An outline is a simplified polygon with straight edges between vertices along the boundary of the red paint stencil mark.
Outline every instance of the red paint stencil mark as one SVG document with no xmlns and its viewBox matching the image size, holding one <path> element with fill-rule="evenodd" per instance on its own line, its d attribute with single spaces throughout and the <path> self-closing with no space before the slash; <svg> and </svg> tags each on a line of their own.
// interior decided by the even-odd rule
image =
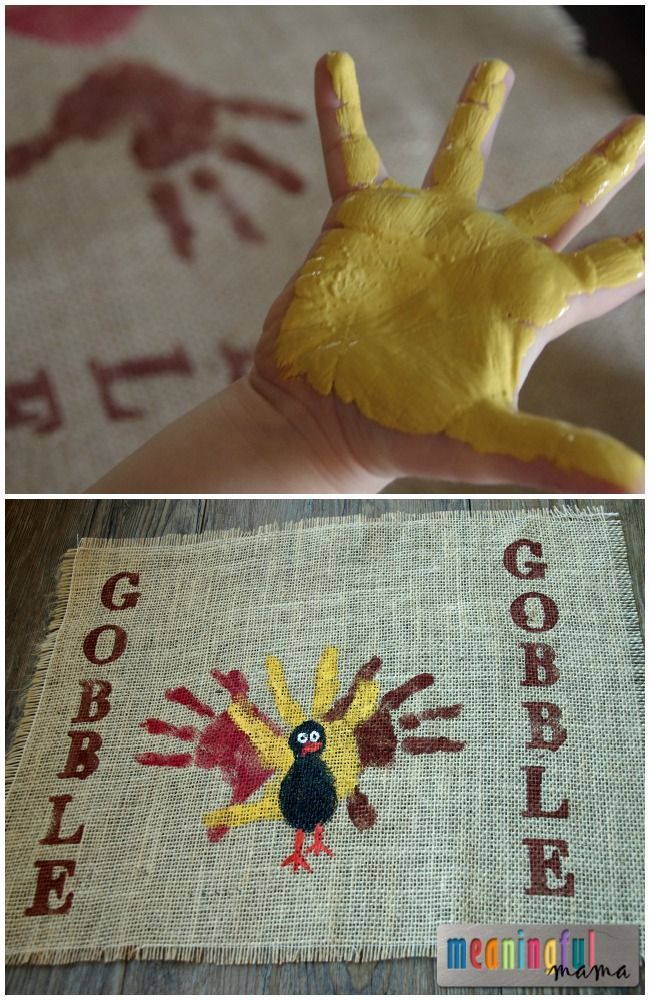
<svg viewBox="0 0 650 1000">
<path fill-rule="evenodd" d="M 146 752 L 135 756 L 136 760 L 141 764 L 145 765 L 182 768 L 189 766 L 192 762 L 193 758 L 191 754 L 165 754 L 150 752 Z"/>
<path fill-rule="evenodd" d="M 5 27 L 10 31 L 58 44 L 94 45 L 125 31 L 142 10 L 142 6 L 115 6 L 91 5 L 87 6 L 7 5 L 5 9 Z"/>
<path fill-rule="evenodd" d="M 17 381 L 8 384 L 6 388 L 6 429 L 13 429 L 20 426 L 31 425 L 34 433 L 39 435 L 51 433 L 63 425 L 62 414 L 54 387 L 45 369 L 39 369 L 31 381 Z"/>
<path fill-rule="evenodd" d="M 6 174 L 8 180 L 24 176 L 49 157 L 61 146 L 72 141 L 97 142 L 122 129 L 130 129 L 129 153 L 139 169 L 149 172 L 159 172 L 196 154 L 219 154 L 228 160 L 244 165 L 288 193 L 296 194 L 304 190 L 304 180 L 291 167 L 278 162 L 246 142 L 219 136 L 223 114 L 297 123 L 304 119 L 302 112 L 269 102 L 240 99 L 223 99 L 202 88 L 192 86 L 146 64 L 123 61 L 106 65 L 89 74 L 79 85 L 61 96 L 49 124 L 44 131 L 7 149 Z M 156 212 L 168 229 L 176 252 L 185 259 L 191 257 L 192 227 L 184 213 L 177 187 L 162 178 L 150 186 L 149 197 Z M 192 176 L 195 189 L 212 191 L 227 214 L 235 232 L 244 241 L 262 240 L 263 235 L 248 214 L 225 189 L 217 175 L 208 168 L 195 170 Z"/>
<path fill-rule="evenodd" d="M 440 735 L 440 737 L 408 737 L 403 740 L 401 744 L 402 748 L 408 753 L 412 755 L 429 754 L 439 752 L 459 752 L 463 750 L 465 746 L 465 742 L 452 740 Z"/>
<path fill-rule="evenodd" d="M 233 196 L 226 191 L 219 176 L 213 171 L 207 168 L 198 168 L 191 173 L 192 183 L 197 190 L 203 193 L 216 193 L 216 199 L 229 217 L 234 230 L 242 239 L 255 242 L 265 242 L 265 236 L 256 226 L 253 220 Z"/>
<path fill-rule="evenodd" d="M 462 704 L 455 705 L 423 710 L 419 715 L 413 714 L 406 714 L 399 719 L 399 725 L 403 728 L 409 730 L 415 729 L 419 727 L 422 721 L 441 719 L 448 719 L 457 717 L 462 711 Z"/>
<path fill-rule="evenodd" d="M 178 347 L 169 354 L 136 358 L 112 364 L 103 364 L 92 359 L 88 361 L 88 365 L 97 385 L 101 399 L 108 417 L 112 420 L 135 419 L 143 416 L 143 411 L 137 407 L 127 407 L 118 402 L 113 395 L 113 384 L 120 382 L 171 374 L 187 376 L 192 375 L 192 366 L 183 347 Z"/>
<path fill-rule="evenodd" d="M 221 355 L 228 367 L 231 382 L 236 381 L 246 375 L 251 368 L 253 353 L 250 349 L 234 347 L 224 342 L 219 345 L 219 350 Z"/>
<path fill-rule="evenodd" d="M 169 689 L 164 693 L 167 700 L 183 705 L 200 715 L 210 717 L 215 717 L 215 712 L 211 707 L 198 699 L 188 688 L 182 686 L 175 689 Z"/>
<path fill-rule="evenodd" d="M 191 741 L 197 738 L 197 730 L 190 726 L 175 726 L 157 718 L 149 718 L 140 724 L 142 728 L 152 735 L 165 735 L 172 736 L 184 741 Z"/>
<path fill-rule="evenodd" d="M 179 256 L 189 259 L 193 257 L 192 242 L 195 230 L 185 216 L 179 192 L 173 182 L 161 180 L 156 182 L 150 186 L 148 193 L 149 198 L 157 214 L 167 229 L 173 246 Z"/>
<path fill-rule="evenodd" d="M 233 699 L 239 697 L 243 697 L 247 695 L 249 690 L 249 686 L 246 677 L 238 670 L 233 670 L 228 673 L 221 672 L 215 669 L 211 671 L 211 676 L 216 679 L 221 686 L 230 693 Z"/>
</svg>

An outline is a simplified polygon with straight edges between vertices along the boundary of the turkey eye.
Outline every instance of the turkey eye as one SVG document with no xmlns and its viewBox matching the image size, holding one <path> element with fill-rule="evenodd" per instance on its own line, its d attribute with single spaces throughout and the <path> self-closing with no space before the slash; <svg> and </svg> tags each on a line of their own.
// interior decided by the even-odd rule
<svg viewBox="0 0 650 1000">
<path fill-rule="evenodd" d="M 314 743 L 319 741 L 320 739 L 320 734 L 318 731 L 314 730 L 310 733 L 309 740 Z"/>
<path fill-rule="evenodd" d="M 307 733 L 301 732 L 297 735 L 297 741 L 302 744 L 303 744 L 307 743 L 308 739 Z"/>
</svg>

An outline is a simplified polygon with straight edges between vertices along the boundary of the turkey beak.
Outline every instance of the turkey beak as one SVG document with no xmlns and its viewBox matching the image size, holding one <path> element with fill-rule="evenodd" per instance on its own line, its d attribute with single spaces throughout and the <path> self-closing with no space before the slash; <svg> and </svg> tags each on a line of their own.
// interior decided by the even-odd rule
<svg viewBox="0 0 650 1000">
<path fill-rule="evenodd" d="M 316 752 L 323 748 L 323 743 L 319 741 L 315 743 L 309 743 L 304 746 L 301 752 L 301 756 L 305 757 L 304 756 L 310 753 Z"/>
</svg>

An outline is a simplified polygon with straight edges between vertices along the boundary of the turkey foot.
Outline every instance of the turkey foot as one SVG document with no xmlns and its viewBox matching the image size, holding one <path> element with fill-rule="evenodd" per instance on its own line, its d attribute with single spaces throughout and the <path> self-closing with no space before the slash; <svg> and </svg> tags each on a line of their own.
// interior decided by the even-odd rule
<svg viewBox="0 0 650 1000">
<path fill-rule="evenodd" d="M 303 830 L 299 829 L 295 833 L 294 848 L 294 852 L 281 862 L 281 867 L 292 864 L 294 873 L 298 872 L 300 868 L 304 868 L 307 872 L 313 872 L 302 853 L 305 835 Z"/>
<path fill-rule="evenodd" d="M 316 857 L 323 853 L 327 854 L 330 858 L 334 856 L 333 852 L 324 842 L 322 838 L 323 836 L 324 828 L 322 824 L 317 824 L 314 831 L 314 839 L 312 845 L 307 848 L 305 854 L 313 853 Z"/>
</svg>

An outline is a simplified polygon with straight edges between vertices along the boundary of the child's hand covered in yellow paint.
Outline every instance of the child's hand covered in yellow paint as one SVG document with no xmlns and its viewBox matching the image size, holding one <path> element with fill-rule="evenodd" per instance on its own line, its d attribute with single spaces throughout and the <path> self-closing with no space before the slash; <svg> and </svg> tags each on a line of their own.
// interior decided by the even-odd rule
<svg viewBox="0 0 650 1000">
<path fill-rule="evenodd" d="M 347 448 L 352 460 L 381 478 L 409 474 L 487 482 L 506 481 L 551 489 L 641 491 L 643 460 L 626 446 L 599 432 L 518 412 L 517 399 L 522 383 L 545 344 L 585 320 L 603 314 L 643 289 L 643 234 L 601 241 L 574 252 L 560 252 L 641 166 L 644 143 L 643 118 L 631 117 L 550 185 L 498 213 L 478 208 L 477 197 L 496 124 L 515 75 L 497 60 L 479 64 L 471 74 L 421 189 L 409 188 L 388 177 L 363 124 L 353 61 L 348 55 L 333 52 L 319 61 L 316 70 L 317 109 L 333 206 L 309 258 L 270 310 L 252 376 L 253 386 L 313 432 Z"/>
</svg>

